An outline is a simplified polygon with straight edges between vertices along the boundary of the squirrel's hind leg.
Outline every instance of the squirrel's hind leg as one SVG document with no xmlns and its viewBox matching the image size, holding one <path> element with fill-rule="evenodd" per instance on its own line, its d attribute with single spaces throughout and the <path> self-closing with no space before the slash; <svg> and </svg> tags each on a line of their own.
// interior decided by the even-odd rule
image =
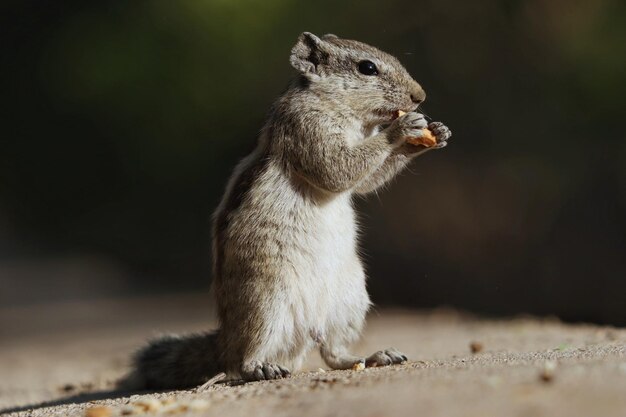
<svg viewBox="0 0 626 417">
<path fill-rule="evenodd" d="M 266 297 L 262 309 L 255 305 L 254 313 L 245 318 L 231 315 L 224 315 L 220 341 L 220 348 L 222 360 L 225 364 L 229 374 L 247 381 L 270 380 L 286 378 L 291 375 L 290 365 L 293 355 L 289 347 L 294 345 L 293 336 L 293 329 L 285 325 L 288 306 L 277 302 L 271 297 Z"/>
<path fill-rule="evenodd" d="M 351 369 L 360 365 L 364 367 L 370 367 L 385 366 L 395 364 L 399 364 L 407 361 L 407 357 L 395 348 L 391 348 L 379 351 L 366 358 L 353 355 L 347 352 L 346 348 L 342 345 L 330 345 L 323 343 L 320 349 L 321 356 L 327 365 L 333 369 Z"/>
<path fill-rule="evenodd" d="M 351 369 L 356 366 L 362 365 L 365 366 L 366 358 L 349 353 L 348 346 L 357 340 L 360 334 L 364 323 L 365 313 L 365 306 L 359 314 L 355 314 L 349 321 L 350 325 L 338 326 L 330 326 L 330 330 L 326 332 L 325 336 L 320 342 L 320 354 L 325 363 L 332 369 Z M 366 306 L 368 303 L 362 303 Z"/>
<path fill-rule="evenodd" d="M 407 361 L 407 356 L 393 347 L 388 349 L 382 350 L 375 353 L 368 357 L 365 364 L 367 367 L 371 367 L 384 366 L 395 364 L 399 364 Z"/>
<path fill-rule="evenodd" d="M 350 369 L 361 364 L 365 366 L 366 358 L 353 355 L 347 352 L 346 348 L 342 346 L 338 347 L 337 346 L 331 347 L 325 344 L 323 344 L 320 349 L 320 353 L 322 358 L 329 367 L 333 369 L 340 369 L 338 370 Z"/>
<path fill-rule="evenodd" d="M 249 381 L 267 380 L 280 379 L 288 377 L 291 375 L 290 371 L 286 368 L 280 365 L 267 362 L 262 362 L 257 360 L 253 360 L 243 364 L 241 368 L 241 375 L 244 380 Z"/>
</svg>

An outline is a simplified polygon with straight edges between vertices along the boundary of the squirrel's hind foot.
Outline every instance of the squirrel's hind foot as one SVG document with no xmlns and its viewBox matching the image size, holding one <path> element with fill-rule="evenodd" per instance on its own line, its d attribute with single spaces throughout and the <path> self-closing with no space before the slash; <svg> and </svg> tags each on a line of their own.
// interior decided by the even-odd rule
<svg viewBox="0 0 626 417">
<path fill-rule="evenodd" d="M 379 351 L 373 354 L 366 359 L 366 367 L 370 367 L 385 366 L 395 364 L 399 364 L 407 361 L 407 356 L 402 353 L 393 347 L 388 349 Z"/>
<path fill-rule="evenodd" d="M 290 371 L 285 367 L 275 364 L 258 361 L 250 361 L 242 366 L 241 371 L 241 375 L 244 380 L 249 381 L 270 380 L 286 378 L 291 375 Z"/>
</svg>

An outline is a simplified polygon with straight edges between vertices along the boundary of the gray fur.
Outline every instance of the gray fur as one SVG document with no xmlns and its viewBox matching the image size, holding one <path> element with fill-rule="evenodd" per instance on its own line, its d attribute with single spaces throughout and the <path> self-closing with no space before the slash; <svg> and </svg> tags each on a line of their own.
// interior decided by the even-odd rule
<svg viewBox="0 0 626 417">
<path fill-rule="evenodd" d="M 401 362 L 407 358 L 395 349 L 380 350 L 368 358 L 348 353 L 348 346 L 359 337 L 370 302 L 366 291 L 363 267 L 357 252 L 357 227 L 352 204 L 353 195 L 372 192 L 384 185 L 426 148 L 407 144 L 405 138 L 420 135 L 426 123 L 422 115 L 413 112 L 426 95 L 420 85 L 414 81 L 397 59 L 369 45 L 328 35 L 319 37 L 303 32 L 292 50 L 290 61 L 299 74 L 290 87 L 275 103 L 260 136 L 256 149 L 239 163 L 230 179 L 224 196 L 214 215 L 213 234 L 214 286 L 221 328 L 217 333 L 156 340 L 137 354 L 132 380 L 151 388 L 172 388 L 199 384 L 223 370 L 231 377 L 252 380 L 282 378 L 298 368 L 309 350 L 317 346 L 324 360 L 332 369 L 347 369 L 359 363 L 378 366 Z M 375 77 L 358 72 L 358 62 L 368 59 L 376 64 L 380 73 Z M 441 148 L 450 135 L 448 129 L 441 124 L 433 124 Z M 408 113 L 394 120 L 392 115 L 399 109 Z"/>
<path fill-rule="evenodd" d="M 120 383 L 120 387 L 131 390 L 138 389 L 169 389 L 191 387 L 200 385 L 213 376 L 220 372 L 219 361 L 216 355 L 217 350 L 216 341 L 216 333 L 189 334 L 183 337 L 172 335 L 161 337 L 150 342 L 147 346 L 136 353 L 133 359 L 134 367 L 133 372 Z"/>
</svg>

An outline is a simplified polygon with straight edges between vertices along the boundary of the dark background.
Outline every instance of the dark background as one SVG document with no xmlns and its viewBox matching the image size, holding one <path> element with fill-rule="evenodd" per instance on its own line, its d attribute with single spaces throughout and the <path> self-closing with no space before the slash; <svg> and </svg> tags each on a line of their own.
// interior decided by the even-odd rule
<svg viewBox="0 0 626 417">
<path fill-rule="evenodd" d="M 287 58 L 299 32 L 329 33 L 370 43 L 399 57 L 429 94 L 423 111 L 449 125 L 455 134 L 448 148 L 419 158 L 387 191 L 359 203 L 363 227 L 362 245 L 370 277 L 369 285 L 375 303 L 423 308 L 448 305 L 486 314 L 553 314 L 565 319 L 626 325 L 626 145 L 623 126 L 626 91 L 626 3 L 619 0 L 567 1 L 548 0 L 467 2 L 462 0 L 332 2 L 260 1 L 153 1 L 107 2 L 14 0 L 0 4 L 0 90 L 2 97 L 0 136 L 0 306 L 19 306 L 113 297 L 204 291 L 210 285 L 210 218 L 234 164 L 252 148 L 266 111 L 294 75 Z"/>
</svg>

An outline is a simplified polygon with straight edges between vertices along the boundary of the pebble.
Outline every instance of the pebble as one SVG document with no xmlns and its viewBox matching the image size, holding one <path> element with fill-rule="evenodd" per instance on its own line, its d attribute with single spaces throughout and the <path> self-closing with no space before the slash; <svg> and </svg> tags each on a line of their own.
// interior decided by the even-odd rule
<svg viewBox="0 0 626 417">
<path fill-rule="evenodd" d="M 483 344 L 479 342 L 475 341 L 474 341 L 470 343 L 470 349 L 471 353 L 475 354 L 481 352 L 484 348 Z"/>
<path fill-rule="evenodd" d="M 557 367 L 557 362 L 553 360 L 549 360 L 544 363 L 544 364 L 540 373 L 540 379 L 544 382 L 549 382 L 553 381 Z"/>
</svg>

